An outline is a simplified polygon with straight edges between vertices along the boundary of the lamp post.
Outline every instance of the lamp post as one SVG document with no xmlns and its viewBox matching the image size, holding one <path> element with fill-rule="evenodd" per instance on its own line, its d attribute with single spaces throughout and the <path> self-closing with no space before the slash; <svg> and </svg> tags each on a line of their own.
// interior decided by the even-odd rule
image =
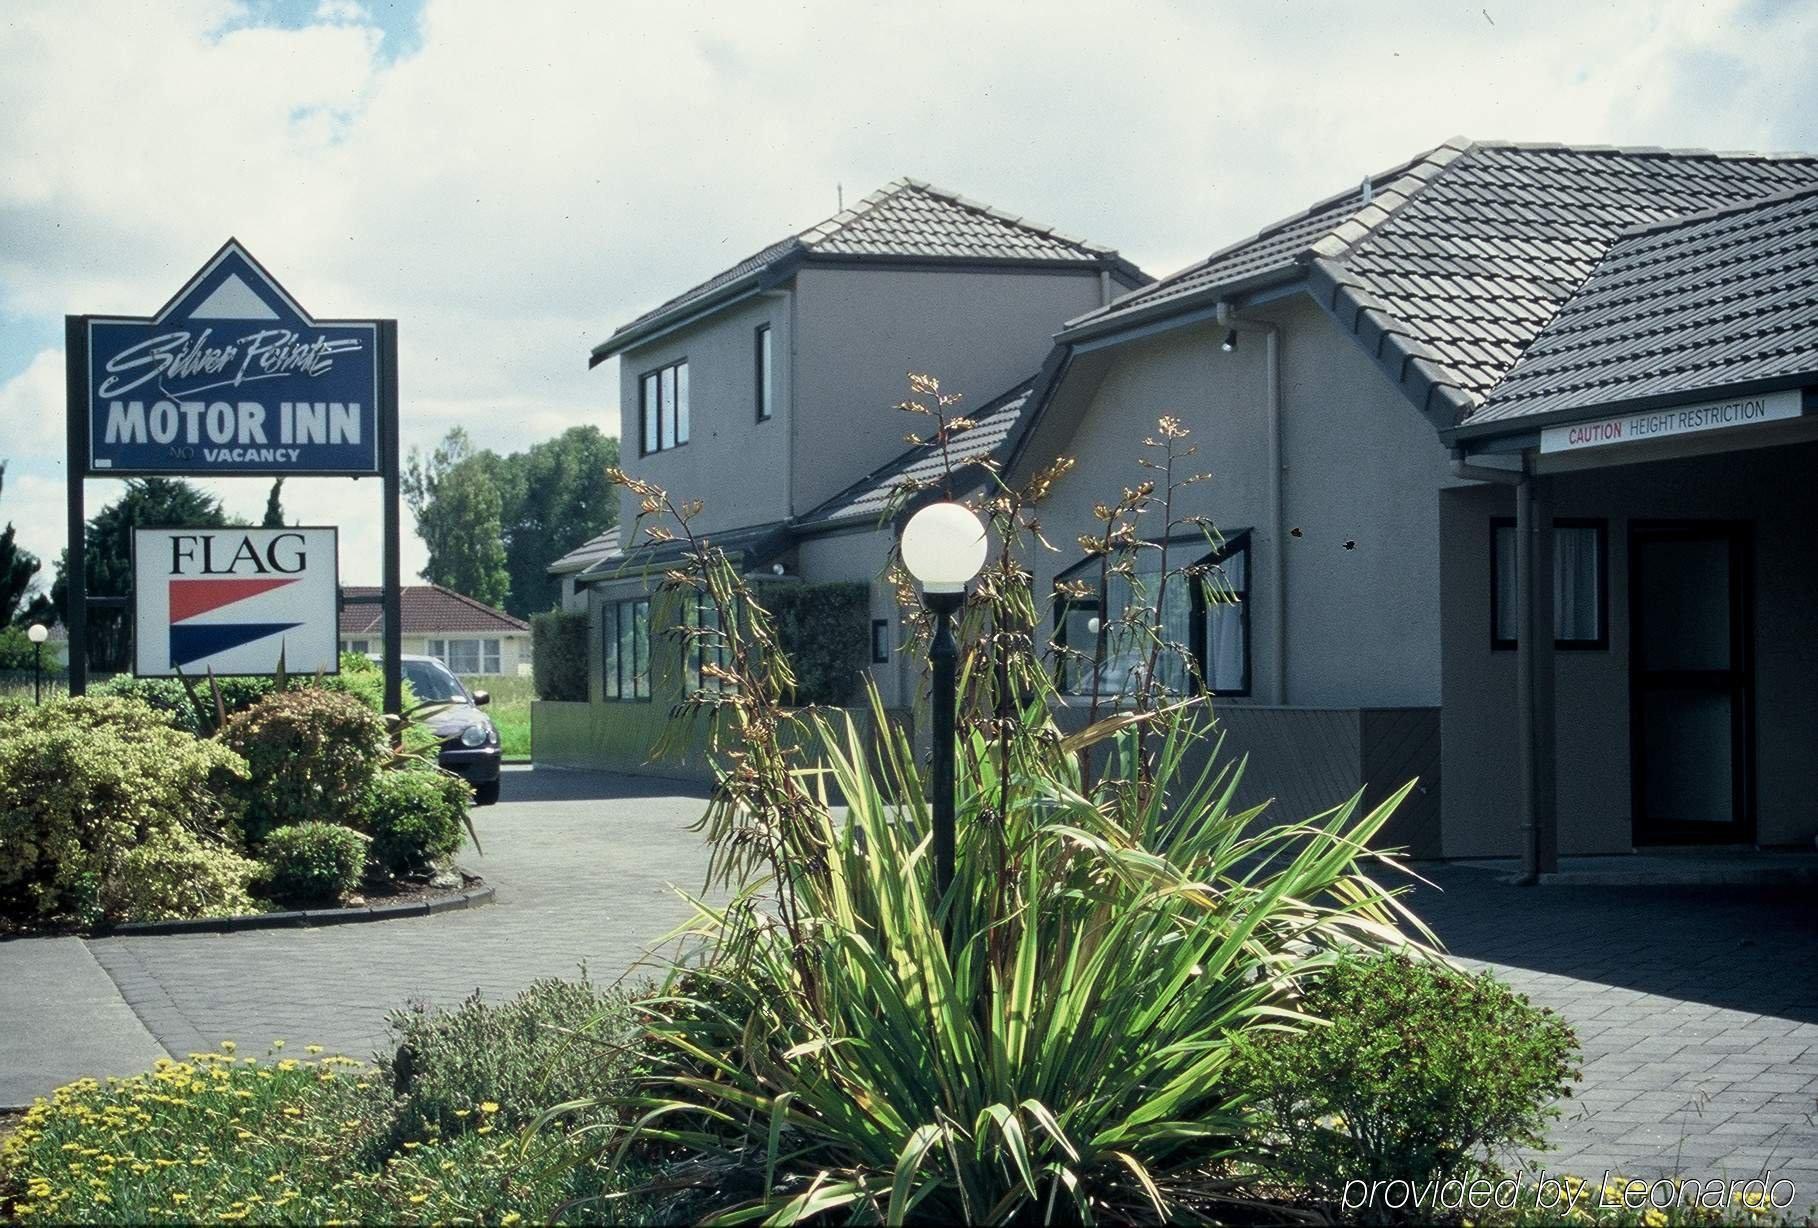
<svg viewBox="0 0 1818 1228">
<path fill-rule="evenodd" d="M 952 883 L 954 868 L 956 646 L 951 618 L 964 601 L 966 584 L 978 574 L 987 556 L 985 529 L 974 512 L 955 502 L 939 502 L 923 507 L 912 516 L 901 536 L 901 554 L 906 569 L 922 583 L 926 603 L 937 619 L 929 653 L 932 666 L 933 836 L 937 893 L 943 898 Z"/>
<path fill-rule="evenodd" d="M 42 669 L 42 647 L 48 636 L 48 629 L 42 623 L 34 623 L 29 628 L 27 634 L 34 647 L 34 705 L 41 704 Z"/>
</svg>

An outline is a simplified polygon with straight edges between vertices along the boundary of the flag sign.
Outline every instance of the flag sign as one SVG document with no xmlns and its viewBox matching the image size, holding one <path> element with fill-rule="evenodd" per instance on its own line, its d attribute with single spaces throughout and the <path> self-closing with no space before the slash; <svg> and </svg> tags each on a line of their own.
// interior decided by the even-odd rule
<svg viewBox="0 0 1818 1228">
<path fill-rule="evenodd" d="M 230 240 L 158 314 L 148 319 L 86 316 L 87 467 L 90 475 L 167 474 L 377 474 L 382 471 L 379 435 L 379 325 L 377 321 L 314 321 L 235 240 Z"/>
<path fill-rule="evenodd" d="M 134 530 L 135 675 L 156 677 L 275 673 L 281 652 L 287 673 L 338 672 L 338 568 L 335 528 L 193 528 Z"/>
</svg>

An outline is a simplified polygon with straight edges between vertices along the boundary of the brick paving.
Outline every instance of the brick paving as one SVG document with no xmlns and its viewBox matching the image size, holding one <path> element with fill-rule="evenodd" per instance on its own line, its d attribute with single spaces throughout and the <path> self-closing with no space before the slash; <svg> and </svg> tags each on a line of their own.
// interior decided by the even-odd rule
<svg viewBox="0 0 1818 1228">
<path fill-rule="evenodd" d="M 1798 1183 L 1801 1208 L 1818 1199 L 1818 908 L 1806 889 L 1511 887 L 1481 867 L 1442 865 L 1421 868 L 1436 886 L 1416 889 L 1414 907 L 1468 966 L 1488 966 L 1535 1001 L 1561 1010 L 1585 1045 L 1585 1078 L 1554 1133 L 1555 1151 L 1534 1158 L 1551 1169 L 1588 1175 L 1743 1177 L 1767 1168 Z M 572 974 L 584 960 L 597 981 L 617 978 L 688 913 L 668 886 L 699 887 L 706 861 L 701 841 L 684 829 L 701 811 L 700 795 L 672 782 L 580 773 L 512 770 L 500 805 L 477 812 L 486 855 L 469 859 L 497 887 L 498 903 L 469 912 L 327 929 L 91 940 L 85 945 L 154 1042 L 176 1055 L 230 1038 L 255 1049 L 278 1037 L 365 1056 L 382 1040 L 384 1014 L 409 998 L 451 1004 L 477 988 L 491 998 L 512 994 L 536 977 Z M 72 1073 L 31 1059 L 32 1036 L 53 1049 L 70 1029 L 69 1011 L 59 1006 L 8 1043 L 0 1083 L 42 1093 Z M 30 957 L 82 955 L 28 940 L 0 945 L 0 988 L 10 985 Z M 95 1073 L 118 1073 L 143 1065 L 143 1053 L 124 1039 L 114 1061 L 91 1056 Z M 12 988 L 4 1005 L 33 1013 Z"/>
<path fill-rule="evenodd" d="M 1576 1029 L 1584 1048 L 1584 1080 L 1553 1133 L 1554 1151 L 1532 1158 L 1552 1169 L 1599 1177 L 1606 1169 L 1625 1175 L 1742 1178 L 1767 1170 L 1796 1182 L 1800 1210 L 1818 1201 L 1818 900 L 1811 888 L 1513 887 L 1484 869 L 1451 865 L 1421 868 L 1440 890 L 1418 888 L 1413 905 L 1454 953 L 1470 966 L 1487 966 L 1534 1001 L 1558 1009 Z"/>
</svg>

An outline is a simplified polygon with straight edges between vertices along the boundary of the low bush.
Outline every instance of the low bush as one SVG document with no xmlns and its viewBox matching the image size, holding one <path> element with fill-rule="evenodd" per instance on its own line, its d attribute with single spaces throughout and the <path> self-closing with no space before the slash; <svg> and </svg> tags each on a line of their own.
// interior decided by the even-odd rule
<svg viewBox="0 0 1818 1228">
<path fill-rule="evenodd" d="M 537 697 L 544 700 L 585 701 L 589 698 L 589 618 L 586 613 L 551 610 L 533 616 L 531 620 L 533 649 L 533 680 Z"/>
<path fill-rule="evenodd" d="M 246 911 L 246 891 L 254 866 L 237 855 L 237 794 L 249 777 L 246 761 L 224 745 L 195 738 L 172 726 L 169 715 L 127 698 L 80 697 L 34 707 L 14 706 L 0 722 L 0 912 L 33 924 L 140 920 Z"/>
<path fill-rule="evenodd" d="M 221 730 L 218 741 L 244 758 L 250 770 L 249 783 L 241 790 L 245 806 L 244 829 L 248 842 L 255 847 L 276 827 L 306 822 L 338 822 L 347 816 L 390 753 L 385 728 L 378 714 L 353 696 L 316 687 L 269 694 L 245 711 L 231 716 Z"/>
<path fill-rule="evenodd" d="M 317 821 L 275 828 L 267 836 L 260 851 L 265 870 L 266 889 L 283 903 L 306 904 L 339 900 L 359 885 L 367 859 L 368 837 L 347 827 Z"/>
<path fill-rule="evenodd" d="M 593 1097 L 606 1100 L 579 1118 L 590 1123 L 619 1119 L 613 1105 L 639 1071 L 633 1053 L 639 1029 L 626 995 L 594 987 L 583 972 L 579 980 L 539 979 L 518 997 L 499 1005 L 486 1004 L 477 992 L 450 1012 L 418 1005 L 392 1012 L 387 1021 L 395 1043 L 378 1062 L 396 1097 L 397 1142 L 458 1134 L 467 1127 L 474 1103 L 492 1103 L 498 1126 L 515 1129 L 527 1125 L 549 1107 Z"/>
<path fill-rule="evenodd" d="M 1253 1090 L 1269 1124 L 1269 1167 L 1276 1178 L 1316 1201 L 1338 1204 L 1346 1181 L 1405 1179 L 1415 1184 L 1498 1175 L 1497 1157 L 1513 1148 L 1544 1146 L 1543 1130 L 1578 1077 L 1576 1036 L 1560 1017 L 1511 991 L 1486 973 L 1472 977 L 1434 963 L 1394 954 L 1343 960 L 1321 974 L 1297 1009 L 1323 1022 L 1296 1032 L 1267 1032 L 1248 1037 L 1239 1045 L 1238 1078 Z"/>
<path fill-rule="evenodd" d="M 438 768 L 378 772 L 362 792 L 356 814 L 358 823 L 371 839 L 370 857 L 375 867 L 395 876 L 422 870 L 459 850 L 463 841 L 463 820 L 473 793 L 465 781 Z"/>
<path fill-rule="evenodd" d="M 215 732 L 214 692 L 218 688 L 224 710 L 230 716 L 249 708 L 278 689 L 275 677 L 230 675 L 214 677 L 212 689 L 208 677 L 192 679 L 196 689 L 194 700 L 179 678 L 139 678 L 122 673 L 90 687 L 90 694 L 136 699 L 172 715 L 176 727 L 205 737 Z M 361 654 L 345 653 L 340 656 L 340 674 L 298 675 L 287 678 L 284 690 L 319 689 L 353 696 L 377 714 L 383 711 L 383 673 L 378 665 Z"/>
</svg>

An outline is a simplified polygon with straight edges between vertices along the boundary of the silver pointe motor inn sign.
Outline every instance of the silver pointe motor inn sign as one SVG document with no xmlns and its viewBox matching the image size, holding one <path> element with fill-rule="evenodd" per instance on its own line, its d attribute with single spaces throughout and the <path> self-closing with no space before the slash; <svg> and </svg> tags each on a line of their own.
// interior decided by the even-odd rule
<svg viewBox="0 0 1818 1228">
<path fill-rule="evenodd" d="M 86 317 L 87 469 L 93 475 L 168 474 L 204 475 L 261 474 L 371 475 L 381 473 L 379 322 L 314 320 L 236 241 L 230 240 L 161 311 L 149 318 Z"/>
</svg>

